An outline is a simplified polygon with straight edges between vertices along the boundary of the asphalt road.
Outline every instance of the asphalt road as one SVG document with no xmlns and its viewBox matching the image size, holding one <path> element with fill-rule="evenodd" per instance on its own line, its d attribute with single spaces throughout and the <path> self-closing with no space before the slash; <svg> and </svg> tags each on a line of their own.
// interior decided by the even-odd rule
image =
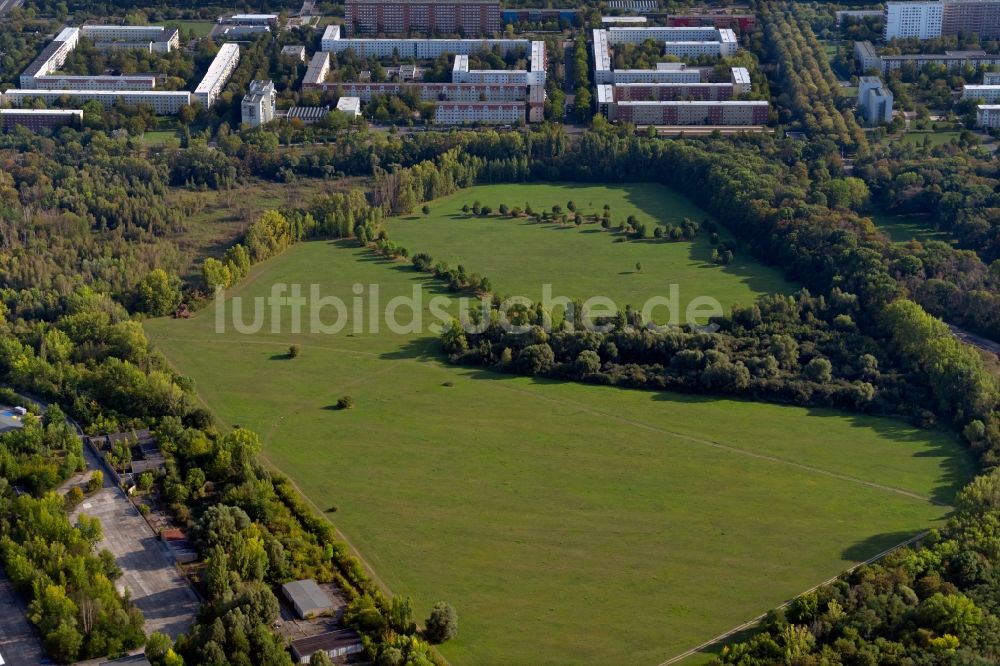
<svg viewBox="0 0 1000 666">
<path fill-rule="evenodd" d="M 31 666 L 42 663 L 43 655 L 38 634 L 26 617 L 26 609 L 22 600 L 5 574 L 0 570 L 0 663 Z"/>
<path fill-rule="evenodd" d="M 177 570 L 164 544 L 156 538 L 152 530 L 120 489 L 108 485 L 84 501 L 73 513 L 70 520 L 75 521 L 78 514 L 82 513 L 100 520 L 103 530 L 103 540 L 97 547 L 109 549 L 124 573 L 115 583 L 119 590 L 128 589 L 135 604 L 145 615 L 145 630 L 147 635 L 157 630 L 174 638 L 190 628 L 198 608 L 197 597 L 187 581 Z M 106 484 L 110 475 L 105 474 Z"/>
</svg>

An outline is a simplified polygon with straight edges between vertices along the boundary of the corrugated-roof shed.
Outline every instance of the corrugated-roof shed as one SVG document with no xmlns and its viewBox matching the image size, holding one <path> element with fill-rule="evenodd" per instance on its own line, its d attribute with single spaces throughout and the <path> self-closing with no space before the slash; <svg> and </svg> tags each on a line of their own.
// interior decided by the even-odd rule
<svg viewBox="0 0 1000 666">
<path fill-rule="evenodd" d="M 313 579 L 306 579 L 282 584 L 282 590 L 285 596 L 293 606 L 297 614 L 304 619 L 322 614 L 333 610 L 334 603 L 327 593 L 323 591 Z"/>
</svg>

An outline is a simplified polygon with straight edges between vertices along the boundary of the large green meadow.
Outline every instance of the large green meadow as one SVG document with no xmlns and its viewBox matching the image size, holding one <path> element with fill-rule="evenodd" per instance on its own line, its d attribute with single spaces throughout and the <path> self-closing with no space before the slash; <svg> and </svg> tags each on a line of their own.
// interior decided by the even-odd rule
<svg viewBox="0 0 1000 666">
<path fill-rule="evenodd" d="M 500 204 L 543 212 L 559 204 L 565 213 L 570 200 L 585 219 L 602 216 L 604 205 L 609 205 L 614 226 L 632 216 L 651 230 L 657 225 L 679 225 L 684 217 L 702 223 L 708 216 L 685 197 L 656 183 L 624 186 L 523 184 L 478 186 L 429 203 L 430 214 L 417 213 L 389 220 L 389 236 L 414 253 L 421 252 L 489 277 L 497 293 L 541 300 L 543 285 L 551 284 L 551 294 L 577 297 L 609 296 L 621 307 L 630 304 L 637 307 L 651 295 L 669 296 L 670 285 L 676 285 L 682 310 L 697 296 L 710 296 L 718 300 L 726 312 L 734 304 L 751 304 L 760 293 L 789 292 L 796 288 L 784 280 L 780 271 L 757 263 L 746 251 L 737 251 L 733 262 L 725 267 L 711 262 L 712 249 L 707 231 L 701 231 L 693 242 L 654 239 L 624 241 L 624 234 L 603 230 L 597 221 L 581 224 L 535 223 L 525 218 L 504 218 L 497 215 Z M 463 206 L 478 203 L 491 206 L 495 215 L 483 218 L 463 212 Z M 723 241 L 729 237 L 720 229 Z"/>
<path fill-rule="evenodd" d="M 830 411 L 524 378 L 446 364 L 430 332 L 371 331 L 366 307 L 356 333 L 352 286 L 377 284 L 382 305 L 421 287 L 426 329 L 429 298 L 449 295 L 438 282 L 400 262 L 380 258 L 347 242 L 306 242 L 255 268 L 224 304 L 207 308 L 192 319 L 147 321 L 145 330 L 174 366 L 194 379 L 199 395 L 224 424 L 254 428 L 263 438 L 265 455 L 339 528 L 389 591 L 412 596 L 420 620 L 439 599 L 451 602 L 459 613 L 460 635 L 441 650 L 455 664 L 658 663 L 749 619 L 813 585 L 945 519 L 952 494 L 969 476 L 971 466 L 949 434 L 915 429 L 899 421 Z M 316 285 L 322 295 L 343 299 L 349 322 L 336 334 L 308 333 L 315 303 L 305 307 L 297 334 L 286 307 L 274 327 L 266 307 L 260 333 L 240 334 L 232 326 L 233 297 L 266 299 L 275 284 Z M 531 282 L 518 273 L 547 265 L 572 298 L 589 296 L 585 275 L 597 271 L 615 286 L 630 277 L 625 259 L 581 261 L 573 274 L 555 271 L 553 250 L 523 245 L 520 265 L 497 263 L 492 269 L 462 260 L 511 291 Z M 437 251 L 406 240 L 411 251 L 445 252 L 447 233 L 428 231 L 454 223 L 456 242 L 481 229 L 518 222 L 446 218 L 449 208 L 472 198 L 467 194 L 432 203 L 431 219 L 391 222 L 392 238 L 420 233 Z M 642 243 L 615 243 L 606 232 L 535 227 L 514 228 L 533 243 L 559 237 L 568 257 L 642 247 Z M 692 268 L 722 290 L 724 269 L 712 265 Z M 753 296 L 756 274 L 741 286 L 744 303 Z M 354 397 L 353 410 L 332 409 L 345 394 Z M 667 266 L 672 247 L 650 244 Z M 657 283 L 611 297 L 638 298 Z M 298 359 L 285 354 L 292 343 L 302 348 Z M 321 312 L 325 324 L 334 320 L 329 306 Z M 636 207 L 658 214 L 654 201 Z"/>
</svg>

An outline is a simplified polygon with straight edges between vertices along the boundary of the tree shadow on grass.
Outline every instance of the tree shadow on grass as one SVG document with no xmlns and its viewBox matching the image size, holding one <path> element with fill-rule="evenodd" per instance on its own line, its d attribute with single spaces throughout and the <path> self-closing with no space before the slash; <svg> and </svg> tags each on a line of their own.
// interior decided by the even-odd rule
<svg viewBox="0 0 1000 666">
<path fill-rule="evenodd" d="M 841 558 L 857 563 L 863 562 L 918 535 L 925 530 L 919 529 L 909 531 L 901 531 L 871 535 L 844 549 L 841 554 Z"/>
<path fill-rule="evenodd" d="M 976 467 L 969 451 L 963 447 L 954 434 L 944 430 L 922 430 L 898 418 L 890 417 L 878 417 L 825 408 L 808 408 L 808 416 L 823 418 L 833 417 L 847 421 L 851 427 L 873 430 L 880 438 L 912 449 L 912 458 L 931 458 L 939 460 L 942 474 L 936 479 L 930 497 L 936 502 L 949 505 L 953 502 L 957 492 L 976 475 Z M 816 427 L 821 430 L 824 425 L 820 424 Z"/>
<path fill-rule="evenodd" d="M 423 337 L 410 340 L 401 345 L 398 349 L 380 354 L 379 358 L 385 360 L 432 360 L 447 361 L 444 357 L 443 352 L 437 339 L 433 337 Z"/>
</svg>

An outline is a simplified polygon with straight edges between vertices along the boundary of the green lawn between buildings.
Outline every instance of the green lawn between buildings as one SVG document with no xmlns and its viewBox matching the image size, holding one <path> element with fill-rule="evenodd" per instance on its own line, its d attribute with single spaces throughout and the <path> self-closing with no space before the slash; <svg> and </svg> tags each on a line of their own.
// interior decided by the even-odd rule
<svg viewBox="0 0 1000 666">
<path fill-rule="evenodd" d="M 178 369 L 194 378 L 201 398 L 224 421 L 260 431 L 267 457 L 330 517 L 391 591 L 412 596 L 421 620 L 435 601 L 448 599 L 460 613 L 460 637 L 441 650 L 455 664 L 657 663 L 743 622 L 837 572 L 943 519 L 947 509 L 896 491 L 947 501 L 969 474 L 970 464 L 950 435 L 913 429 L 902 422 L 827 411 L 520 378 L 446 365 L 429 336 L 352 333 L 350 324 L 337 335 L 215 332 L 216 312 L 210 307 L 191 320 L 153 320 L 145 325 L 152 339 Z M 428 297 L 447 293 L 426 276 L 343 243 L 310 242 L 258 267 L 234 294 L 246 297 L 266 296 L 275 282 L 321 285 L 323 295 L 338 294 L 350 307 L 353 283 L 379 284 L 382 303 L 420 284 Z M 533 239 L 588 237 L 583 230 L 530 229 Z M 346 412 L 329 409 L 343 395 L 352 395 L 357 407 Z M 288 361 L 284 354 L 291 343 L 301 344 L 301 357 Z M 499 286 L 520 277 L 486 271 Z M 593 235 L 601 247 L 618 250 L 607 235 Z M 510 222 L 468 221 L 486 226 Z"/>
</svg>

